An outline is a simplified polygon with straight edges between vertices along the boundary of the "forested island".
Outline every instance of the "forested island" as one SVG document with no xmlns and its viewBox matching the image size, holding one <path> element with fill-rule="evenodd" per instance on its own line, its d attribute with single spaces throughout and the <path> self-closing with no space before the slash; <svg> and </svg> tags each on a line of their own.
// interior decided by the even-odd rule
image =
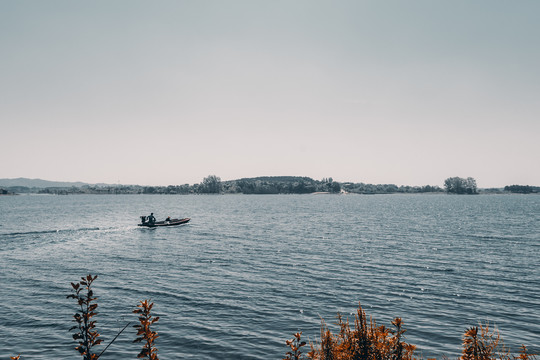
<svg viewBox="0 0 540 360">
<path fill-rule="evenodd" d="M 434 193 L 465 194 L 472 195 L 480 193 L 520 193 L 525 194 L 540 193 L 540 187 L 525 185 L 510 185 L 503 188 L 485 189 L 478 189 L 474 178 L 449 177 L 444 182 L 444 189 L 436 185 L 409 186 L 390 184 L 372 184 L 334 181 L 331 177 L 315 180 L 309 177 L 289 176 L 267 176 L 223 181 L 217 175 L 210 175 L 203 179 L 201 183 L 191 184 L 160 186 L 123 185 L 72 183 L 63 183 L 40 180 L 20 179 L 0 179 L 0 181 L 5 180 L 4 185 L 0 182 L 0 195 L 27 194 L 50 194 L 59 195 L 82 194 L 160 194 L 177 195 L 200 194 L 362 194 L 366 195 L 379 194 L 401 194 Z"/>
</svg>

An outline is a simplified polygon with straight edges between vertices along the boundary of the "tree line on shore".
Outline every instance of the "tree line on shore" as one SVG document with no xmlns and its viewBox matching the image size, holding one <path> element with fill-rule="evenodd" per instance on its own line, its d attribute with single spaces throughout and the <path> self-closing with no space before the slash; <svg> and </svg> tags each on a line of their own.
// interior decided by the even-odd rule
<svg viewBox="0 0 540 360">
<path fill-rule="evenodd" d="M 288 176 L 275 176 L 248 178 L 224 181 L 216 175 L 208 175 L 201 183 L 193 184 L 158 186 L 124 185 L 91 185 L 64 187 L 31 188 L 22 186 L 12 186 L 5 189 L 0 189 L 0 195 L 23 193 L 53 194 L 57 195 L 80 194 L 176 194 L 184 195 L 193 194 L 299 194 L 322 193 L 338 194 L 342 193 L 365 194 L 398 194 L 425 193 L 478 194 L 476 180 L 471 177 L 466 178 L 456 177 L 447 178 L 444 182 L 444 189 L 436 185 L 412 186 L 400 186 L 393 184 L 372 184 L 334 181 L 331 177 L 317 180 L 308 177 Z M 540 192 L 540 187 L 525 185 L 510 185 L 500 189 L 483 189 L 484 193 L 520 193 L 527 194 Z"/>
</svg>

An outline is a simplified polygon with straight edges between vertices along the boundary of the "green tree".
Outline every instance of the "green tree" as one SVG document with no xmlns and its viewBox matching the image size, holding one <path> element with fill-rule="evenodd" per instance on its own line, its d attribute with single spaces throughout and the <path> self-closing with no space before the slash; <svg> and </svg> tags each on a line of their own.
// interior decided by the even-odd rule
<svg viewBox="0 0 540 360">
<path fill-rule="evenodd" d="M 534 192 L 534 190 L 532 186 L 526 185 L 513 185 L 509 186 L 505 186 L 504 188 L 504 191 L 510 191 L 508 192 L 518 193 L 529 194 Z"/>
<path fill-rule="evenodd" d="M 466 193 L 469 194 L 477 194 L 477 186 L 475 178 L 469 177 L 466 180 Z"/>
<path fill-rule="evenodd" d="M 471 177 L 466 178 L 466 179 L 458 177 L 453 177 L 445 179 L 444 186 L 447 192 L 447 193 L 460 194 L 477 194 L 477 187 L 476 180 Z"/>
<path fill-rule="evenodd" d="M 201 193 L 207 193 L 216 194 L 221 193 L 222 187 L 221 178 L 215 175 L 209 175 L 208 177 L 204 178 L 199 189 L 200 194 Z"/>
</svg>

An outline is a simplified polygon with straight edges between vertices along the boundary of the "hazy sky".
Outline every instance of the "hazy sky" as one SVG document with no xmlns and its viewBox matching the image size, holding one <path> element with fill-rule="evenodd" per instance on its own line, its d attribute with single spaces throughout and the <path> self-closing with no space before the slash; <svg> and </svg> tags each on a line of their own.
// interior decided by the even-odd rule
<svg viewBox="0 0 540 360">
<path fill-rule="evenodd" d="M 51 180 L 157 185 L 196 183 L 212 173 L 225 180 L 266 175 L 296 175 L 356 182 L 408 185 L 441 185 L 449 176 L 475 177 L 480 188 L 517 184 L 540 185 L 540 1 L 455 0 L 347 1 L 274 1 L 146 1 L 0 0 L 0 178 L 30 177 Z"/>
</svg>

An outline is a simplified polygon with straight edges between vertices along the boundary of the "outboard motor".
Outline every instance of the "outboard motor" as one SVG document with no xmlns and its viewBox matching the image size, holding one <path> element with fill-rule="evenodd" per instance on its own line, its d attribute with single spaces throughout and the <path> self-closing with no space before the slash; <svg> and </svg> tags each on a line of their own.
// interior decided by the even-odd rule
<svg viewBox="0 0 540 360">
<path fill-rule="evenodd" d="M 146 223 L 147 216 L 140 216 L 141 220 L 141 223 L 144 224 Z"/>
</svg>

